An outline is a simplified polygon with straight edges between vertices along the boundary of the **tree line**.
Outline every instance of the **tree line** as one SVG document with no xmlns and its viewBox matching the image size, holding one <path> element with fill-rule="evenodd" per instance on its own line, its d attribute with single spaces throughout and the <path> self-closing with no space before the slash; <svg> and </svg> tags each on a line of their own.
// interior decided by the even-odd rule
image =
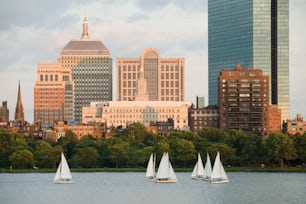
<svg viewBox="0 0 306 204">
<path fill-rule="evenodd" d="M 291 166 L 302 165 L 306 163 L 306 134 L 299 134 L 291 135 L 283 133 L 272 133 L 264 139 L 252 134 L 236 130 L 222 131 L 218 129 L 210 128 L 206 128 L 201 130 L 196 134 L 186 131 L 175 131 L 166 137 L 155 134 L 146 130 L 145 126 L 139 123 L 134 123 L 129 126 L 112 137 L 95 139 L 90 135 L 84 136 L 79 140 L 74 132 L 69 131 L 56 142 L 52 140 L 43 141 L 23 138 L 21 134 L 8 132 L 4 129 L 0 129 L 0 168 L 56 168 L 60 160 L 60 153 L 64 151 L 70 167 L 94 168 L 113 167 L 111 168 L 127 167 L 134 168 L 145 167 L 151 153 L 156 152 L 158 162 L 164 152 L 169 152 L 170 159 L 174 167 L 193 167 L 199 152 L 204 159 L 207 151 L 213 161 L 217 152 L 220 151 L 223 164 L 227 166 L 259 166 L 263 164 L 267 166 Z"/>
</svg>

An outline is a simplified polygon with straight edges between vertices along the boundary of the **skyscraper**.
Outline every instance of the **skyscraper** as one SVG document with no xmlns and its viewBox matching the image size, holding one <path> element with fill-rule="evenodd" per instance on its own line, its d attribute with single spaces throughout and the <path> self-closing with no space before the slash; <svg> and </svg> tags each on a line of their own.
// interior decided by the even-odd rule
<svg viewBox="0 0 306 204">
<path fill-rule="evenodd" d="M 59 62 L 63 68 L 67 68 L 71 69 L 74 83 L 74 118 L 77 124 L 82 122 L 82 106 L 89 106 L 92 101 L 112 101 L 112 60 L 109 51 L 101 41 L 92 39 L 89 38 L 88 29 L 88 23 L 85 16 L 83 23 L 83 32 L 80 40 L 70 40 L 63 49 L 59 57 Z"/>
<path fill-rule="evenodd" d="M 155 49 L 149 48 L 144 50 L 140 58 L 117 58 L 116 62 L 117 70 L 117 97 L 119 101 L 132 101 L 140 99 L 139 98 L 140 91 L 143 92 L 142 96 L 140 100 L 144 99 L 143 94 L 147 95 L 149 101 L 185 101 L 185 58 L 161 58 L 159 52 Z M 137 85 L 146 83 L 146 90 L 140 90 L 137 86 Z"/>
<path fill-rule="evenodd" d="M 283 120 L 289 119 L 289 22 L 289 0 L 235 0 L 231 1 L 225 0 L 208 0 L 208 52 L 209 57 L 208 61 L 209 83 L 209 104 L 212 105 L 218 104 L 218 76 L 222 70 L 241 64 L 244 67 L 255 67 L 261 69 L 265 75 L 270 76 L 270 103 L 278 105 L 281 110 Z"/>
<path fill-rule="evenodd" d="M 37 79 L 34 88 L 34 122 L 40 121 L 42 125 L 48 125 L 52 126 L 54 123 L 54 121 L 69 121 L 74 119 L 73 114 L 73 84 L 71 70 L 69 69 L 63 69 L 60 64 L 56 63 L 39 63 L 37 71 Z"/>
<path fill-rule="evenodd" d="M 18 90 L 17 101 L 16 105 L 15 112 L 14 120 L 17 121 L 21 122 L 21 125 L 25 124 L 24 123 L 24 111 L 22 102 L 21 93 L 20 85 L 20 81 L 19 80 Z"/>
</svg>

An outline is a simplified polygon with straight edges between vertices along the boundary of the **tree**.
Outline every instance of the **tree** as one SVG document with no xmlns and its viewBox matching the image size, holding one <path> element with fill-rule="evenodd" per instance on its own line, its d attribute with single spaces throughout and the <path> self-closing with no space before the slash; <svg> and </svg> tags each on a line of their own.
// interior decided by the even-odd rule
<svg viewBox="0 0 306 204">
<path fill-rule="evenodd" d="M 122 163 L 128 160 L 128 152 L 129 144 L 127 143 L 118 143 L 120 144 L 116 144 L 110 147 L 110 154 L 109 156 L 112 161 L 116 163 L 116 167 L 117 169 L 119 167 L 119 163 Z"/>
<path fill-rule="evenodd" d="M 214 143 L 216 144 L 212 144 L 208 149 L 208 153 L 209 152 L 211 158 L 215 158 L 217 154 L 218 150 L 219 151 L 221 155 L 221 159 L 224 164 L 231 164 L 233 161 L 235 157 L 235 149 L 231 147 L 226 144 L 222 143 Z"/>
<path fill-rule="evenodd" d="M 47 142 L 43 141 L 39 141 L 37 145 L 36 150 L 34 153 L 34 157 L 36 160 L 37 161 L 37 165 L 41 168 L 54 168 L 56 167 L 56 163 L 60 157 L 61 152 L 63 152 L 63 148 L 61 146 L 57 146 L 53 147 Z"/>
<path fill-rule="evenodd" d="M 32 168 L 34 166 L 35 162 L 33 156 L 33 154 L 28 150 L 17 150 L 11 155 L 9 159 L 13 168 Z"/>
<path fill-rule="evenodd" d="M 20 150 L 28 149 L 28 146 L 21 134 L 15 133 L 10 133 L 6 130 L 2 128 L 0 128 L 0 167 L 7 168 L 10 166 L 10 162 L 9 158 L 15 151 Z"/>
<path fill-rule="evenodd" d="M 198 136 L 201 138 L 203 138 L 211 142 L 222 142 L 226 141 L 227 137 L 226 133 L 219 129 L 213 128 L 204 128 L 198 132 Z"/>
<path fill-rule="evenodd" d="M 268 155 L 271 160 L 279 162 L 279 165 L 282 169 L 284 165 L 284 159 L 288 160 L 290 159 L 294 159 L 296 156 L 296 152 L 294 146 L 293 140 L 286 134 L 282 133 L 272 133 L 264 140 L 264 144 L 268 152 Z"/>
<path fill-rule="evenodd" d="M 174 158 L 179 161 L 182 161 L 184 166 L 185 167 L 186 167 L 187 161 L 194 159 L 196 156 L 195 147 L 193 143 L 192 142 L 185 139 L 175 138 L 177 139 L 172 139 L 170 142 L 169 140 L 171 152 L 174 154 L 172 158 Z"/>
<path fill-rule="evenodd" d="M 71 159 L 74 153 L 75 148 L 76 150 L 76 145 L 77 145 L 79 141 L 78 142 L 77 136 L 73 131 L 69 130 L 65 133 L 65 137 L 61 137 L 58 142 L 58 144 L 62 145 L 63 149 L 67 156 L 67 159 Z"/>
<path fill-rule="evenodd" d="M 78 148 L 78 152 L 74 157 L 79 165 L 86 168 L 93 167 L 97 164 L 98 159 L 99 155 L 97 151 L 97 150 L 92 147 L 84 147 L 79 149 Z"/>
<path fill-rule="evenodd" d="M 295 135 L 290 138 L 292 138 L 294 142 L 297 155 L 298 159 L 300 159 L 301 162 L 304 163 L 306 162 L 306 133 L 302 134 L 295 134 Z"/>
</svg>

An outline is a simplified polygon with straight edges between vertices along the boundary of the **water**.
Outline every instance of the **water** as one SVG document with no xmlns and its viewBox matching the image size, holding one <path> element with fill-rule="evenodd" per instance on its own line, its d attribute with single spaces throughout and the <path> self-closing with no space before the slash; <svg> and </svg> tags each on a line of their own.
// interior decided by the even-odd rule
<svg viewBox="0 0 306 204">
<path fill-rule="evenodd" d="M 0 204 L 7 204 L 95 204 L 165 204 L 216 204 L 231 203 L 238 204 L 269 203 L 285 204 L 290 203 L 295 204 L 306 203 L 306 173 L 233 173 L 229 172 L 228 175 L 230 182 L 226 184 L 211 184 L 206 182 L 194 181 L 190 180 L 190 173 L 177 173 L 178 183 L 172 184 L 159 184 L 146 181 L 144 173 L 73 173 L 73 178 L 76 183 L 68 185 L 53 184 L 54 173 L 0 174 Z"/>
</svg>

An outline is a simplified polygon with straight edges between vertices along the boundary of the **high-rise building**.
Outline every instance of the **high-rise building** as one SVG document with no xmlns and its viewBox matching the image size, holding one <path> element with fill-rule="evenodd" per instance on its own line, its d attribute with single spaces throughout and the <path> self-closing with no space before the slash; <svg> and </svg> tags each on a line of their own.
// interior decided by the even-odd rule
<svg viewBox="0 0 306 204">
<path fill-rule="evenodd" d="M 289 0 L 235 0 L 231 1 L 225 0 L 208 0 L 208 52 L 209 57 L 208 61 L 209 79 L 209 104 L 212 105 L 218 104 L 218 89 L 217 82 L 220 72 L 224 69 L 240 64 L 244 67 L 255 67 L 261 69 L 265 75 L 270 76 L 270 104 L 277 104 L 281 111 L 283 121 L 289 118 L 289 22 Z"/>
<path fill-rule="evenodd" d="M 71 69 L 74 83 L 74 118 L 76 123 L 81 123 L 82 117 L 82 106 L 89 106 L 92 101 L 112 101 L 112 59 L 109 51 L 101 41 L 92 39 L 89 38 L 88 29 L 88 23 L 86 18 L 84 18 L 83 25 L 83 32 L 80 40 L 70 40 L 62 50 L 59 57 L 59 63 L 64 69 L 67 68 Z"/>
<path fill-rule="evenodd" d="M 262 70 L 250 68 L 243 70 L 241 66 L 237 65 L 234 70 L 223 70 L 218 78 L 219 106 L 220 128 L 224 130 L 235 129 L 253 133 L 259 136 L 267 136 L 269 128 L 269 76 L 263 74 Z M 282 124 L 280 120 L 278 124 Z"/>
<path fill-rule="evenodd" d="M 52 126 L 55 121 L 69 121 L 74 119 L 73 114 L 74 114 L 73 109 L 73 89 L 74 85 L 72 79 L 72 75 L 71 70 L 66 68 L 64 70 L 59 63 L 39 63 L 37 71 L 37 79 L 34 88 L 34 122 L 40 121 L 41 125 L 48 125 Z"/>
<path fill-rule="evenodd" d="M 20 81 L 19 80 L 18 90 L 17 101 L 16 105 L 15 112 L 14 120 L 20 122 L 22 126 L 23 125 L 25 121 L 24 120 L 24 111 L 22 102 L 21 93 L 20 85 Z"/>
<path fill-rule="evenodd" d="M 122 101 L 131 101 L 138 100 L 139 97 L 135 97 L 141 92 L 148 96 L 149 101 L 184 101 L 185 97 L 185 58 L 161 58 L 159 52 L 155 49 L 149 48 L 144 50 L 140 58 L 117 58 L 116 62 L 117 72 L 117 100 Z M 146 82 L 147 90 L 140 90 L 137 88 L 137 84 Z M 144 100 L 142 96 L 140 100 Z"/>
</svg>

